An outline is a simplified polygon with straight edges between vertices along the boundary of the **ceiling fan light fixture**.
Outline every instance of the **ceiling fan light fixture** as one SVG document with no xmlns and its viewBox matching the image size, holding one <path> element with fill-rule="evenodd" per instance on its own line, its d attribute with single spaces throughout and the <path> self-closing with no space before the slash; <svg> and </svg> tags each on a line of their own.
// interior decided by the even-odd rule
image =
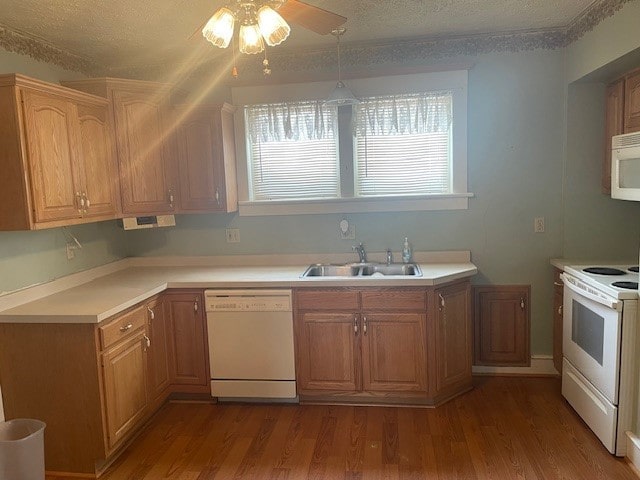
<svg viewBox="0 0 640 480">
<path fill-rule="evenodd" d="M 290 27 L 280 14 L 266 4 L 257 11 L 258 24 L 262 35 L 269 46 L 274 46 L 278 45 L 288 38 L 291 30 Z"/>
<path fill-rule="evenodd" d="M 203 28 L 202 33 L 205 39 L 217 47 L 222 48 L 227 48 L 233 35 L 234 31 L 235 17 L 233 13 L 230 9 L 223 7 L 216 12 L 209 20 Z"/>
<path fill-rule="evenodd" d="M 241 53 L 248 54 L 258 54 L 264 50 L 264 43 L 258 24 L 252 23 L 253 24 L 241 25 L 239 33 L 239 49 Z"/>
</svg>

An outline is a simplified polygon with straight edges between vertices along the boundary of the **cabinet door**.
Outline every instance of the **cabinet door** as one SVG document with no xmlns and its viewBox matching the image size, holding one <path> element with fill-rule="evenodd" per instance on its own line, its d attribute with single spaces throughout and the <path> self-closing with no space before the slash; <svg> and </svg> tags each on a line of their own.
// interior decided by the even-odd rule
<svg viewBox="0 0 640 480">
<path fill-rule="evenodd" d="M 179 166 L 180 180 L 180 209 L 186 211 L 225 211 L 223 147 L 221 135 L 220 112 L 212 108 L 196 108 L 187 114 L 178 127 Z M 178 110 L 179 117 L 184 115 L 183 111 Z"/>
<path fill-rule="evenodd" d="M 34 207 L 35 221 L 40 222 L 78 218 L 81 214 L 78 200 L 80 193 L 80 179 L 84 176 L 78 159 L 77 116 L 75 105 L 64 99 L 53 95 L 24 90 L 22 94 L 26 127 L 26 145 L 29 163 L 29 169 Z"/>
<path fill-rule="evenodd" d="M 607 87 L 606 94 L 605 134 L 605 146 L 604 159 L 602 167 L 602 193 L 611 194 L 611 167 L 612 145 L 612 137 L 616 135 L 624 133 L 624 79 L 620 79 Z"/>
<path fill-rule="evenodd" d="M 113 448 L 145 415 L 147 403 L 147 380 L 146 375 L 147 367 L 146 360 L 147 338 L 144 330 L 139 330 L 130 340 L 126 340 L 103 354 L 103 361 L 105 404 L 109 448 Z"/>
<path fill-rule="evenodd" d="M 118 152 L 120 165 L 122 200 L 123 213 L 140 214 L 171 213 L 178 199 L 174 184 L 174 172 L 169 144 L 171 140 L 164 124 L 164 105 L 150 94 L 116 91 L 113 94 L 113 106 L 115 114 Z"/>
<path fill-rule="evenodd" d="M 169 351 L 171 383 L 187 385 L 208 385 L 210 380 L 208 373 L 208 358 L 207 337 L 205 331 L 205 321 L 203 313 L 203 302 L 201 293 L 174 293 L 165 295 L 165 302 L 169 325 Z"/>
<path fill-rule="evenodd" d="M 147 303 L 147 310 L 150 344 L 148 360 L 149 364 L 149 386 L 150 400 L 154 400 L 163 395 L 169 385 L 170 376 L 169 372 L 168 349 L 168 333 L 164 303 L 162 297 Z"/>
<path fill-rule="evenodd" d="M 81 158 L 84 173 L 83 188 L 86 210 L 82 216 L 96 218 L 115 218 L 119 211 L 119 178 L 114 143 L 112 137 L 108 106 L 93 106 L 80 104 L 77 108 L 78 114 Z"/>
<path fill-rule="evenodd" d="M 363 390 L 368 391 L 399 392 L 425 392 L 427 388 L 425 347 L 426 337 L 426 315 L 416 313 L 364 313 L 362 317 L 362 330 Z"/>
<path fill-rule="evenodd" d="M 361 391 L 361 368 L 359 315 L 355 313 L 310 312 L 300 314 L 296 320 L 297 340 L 297 365 L 298 387 L 299 393 L 318 391 L 331 391 L 343 393 Z"/>
<path fill-rule="evenodd" d="M 495 285 L 475 287 L 475 365 L 513 366 L 526 366 L 530 365 L 529 346 L 529 316 L 528 312 L 529 298 L 529 286 L 512 286 Z"/>
<path fill-rule="evenodd" d="M 470 288 L 468 282 L 464 282 L 435 290 L 436 317 L 435 326 L 436 349 L 435 353 L 436 371 L 436 389 L 440 391 L 466 384 L 471 385 L 472 347 L 472 334 L 470 310 Z"/>
<path fill-rule="evenodd" d="M 624 114 L 625 114 L 624 123 L 624 133 L 630 133 L 640 131 L 640 69 L 626 76 L 624 81 L 625 89 L 624 99 L 625 103 Z"/>
</svg>

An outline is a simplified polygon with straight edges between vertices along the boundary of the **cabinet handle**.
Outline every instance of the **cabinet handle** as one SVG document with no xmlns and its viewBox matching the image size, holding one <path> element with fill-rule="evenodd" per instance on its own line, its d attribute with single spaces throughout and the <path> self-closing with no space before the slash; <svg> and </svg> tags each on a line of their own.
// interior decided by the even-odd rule
<svg viewBox="0 0 640 480">
<path fill-rule="evenodd" d="M 147 307 L 147 311 L 148 309 L 150 319 L 153 320 L 155 318 L 155 314 L 153 310 L 149 307 Z"/>
<path fill-rule="evenodd" d="M 150 338 L 145 334 L 143 336 L 144 338 L 146 347 L 145 348 L 145 352 L 149 347 L 150 349 L 151 343 Z"/>
<path fill-rule="evenodd" d="M 168 192 L 169 206 L 172 210 L 174 207 L 174 196 L 173 189 L 171 188 L 169 188 Z"/>
<path fill-rule="evenodd" d="M 358 333 L 358 315 L 354 315 L 353 325 L 354 329 L 354 333 L 357 337 Z"/>
<path fill-rule="evenodd" d="M 217 203 L 218 206 L 220 206 L 220 197 L 218 188 L 216 188 L 215 193 L 215 199 Z"/>
<path fill-rule="evenodd" d="M 445 299 L 442 294 L 438 293 L 438 295 L 440 302 L 439 310 L 441 310 L 445 308 Z"/>
<path fill-rule="evenodd" d="M 367 335 L 367 317 L 365 316 L 363 316 L 363 334 L 366 335 Z"/>
<path fill-rule="evenodd" d="M 84 208 L 84 200 L 81 193 L 80 192 L 76 192 L 76 198 L 78 214 L 82 215 Z"/>
<path fill-rule="evenodd" d="M 524 298 L 521 298 L 520 301 L 520 307 L 523 311 L 525 308 L 525 303 Z"/>
<path fill-rule="evenodd" d="M 86 193 L 87 192 L 83 192 L 83 196 L 85 208 L 84 209 L 84 213 L 88 213 L 88 210 L 91 204 Z"/>
<path fill-rule="evenodd" d="M 123 326 L 118 329 L 122 332 L 125 332 L 131 329 L 134 326 L 130 323 L 128 324 Z"/>
<path fill-rule="evenodd" d="M 195 299 L 194 306 L 194 312 L 196 312 L 197 313 L 199 309 L 198 301 L 196 300 Z"/>
<path fill-rule="evenodd" d="M 563 305 L 560 305 L 558 308 L 558 313 L 561 317 L 562 316 L 563 310 Z"/>
<path fill-rule="evenodd" d="M 563 283 L 559 282 L 555 282 L 554 280 L 554 285 L 557 286 L 563 286 Z"/>
</svg>

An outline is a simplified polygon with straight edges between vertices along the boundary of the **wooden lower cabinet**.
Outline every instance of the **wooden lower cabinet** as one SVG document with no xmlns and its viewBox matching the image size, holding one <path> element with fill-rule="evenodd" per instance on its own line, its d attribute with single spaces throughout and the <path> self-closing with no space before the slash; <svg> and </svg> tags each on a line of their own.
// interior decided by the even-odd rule
<svg viewBox="0 0 640 480">
<path fill-rule="evenodd" d="M 169 327 L 165 310 L 165 304 L 164 297 L 161 296 L 147 303 L 146 307 L 147 311 L 150 345 L 148 357 L 148 389 L 150 402 L 162 401 L 170 384 L 168 348 Z"/>
<path fill-rule="evenodd" d="M 562 270 L 554 267 L 554 278 L 553 323 L 553 360 L 554 366 L 559 374 L 562 374 L 563 340 L 563 303 L 564 285 L 560 277 Z"/>
<path fill-rule="evenodd" d="M 208 391 L 210 382 L 208 355 L 208 347 L 204 309 L 204 304 L 202 290 L 173 292 L 164 295 L 165 306 L 169 328 L 169 349 L 168 353 L 169 363 L 170 383 L 177 385 L 187 385 L 204 387 L 204 389 L 197 389 L 193 391 Z"/>
<path fill-rule="evenodd" d="M 206 326 L 202 312 L 202 291 L 189 290 L 185 292 L 177 291 L 150 299 L 98 324 L 0 324 L 0 372 L 5 418 L 38 418 L 47 424 L 45 436 L 46 471 L 90 478 L 100 474 L 149 418 L 173 394 L 208 394 L 210 389 L 201 372 L 208 372 L 206 357 Z M 204 386 L 184 385 L 181 378 L 170 374 L 169 364 L 183 373 L 194 372 Z M 177 350 L 170 347 L 171 339 L 181 347 Z M 197 297 L 199 303 L 194 313 L 194 301 Z M 191 312 L 187 316 L 187 303 Z"/>
<path fill-rule="evenodd" d="M 470 286 L 468 282 L 460 283 L 436 289 L 433 293 L 435 310 L 433 326 L 435 330 L 434 335 L 435 345 L 436 385 L 435 389 L 441 397 L 451 396 L 461 389 L 469 389 L 472 379 L 472 327 L 470 319 Z"/>
<path fill-rule="evenodd" d="M 510 366 L 530 366 L 530 329 L 529 310 L 530 286 L 512 285 L 490 285 L 474 287 L 475 317 L 475 365 Z"/>
<path fill-rule="evenodd" d="M 426 315 L 422 313 L 363 313 L 363 328 L 362 344 L 363 366 L 363 389 L 367 391 L 390 392 L 425 392 L 427 388 L 426 361 L 426 338 L 425 333 Z"/>
<path fill-rule="evenodd" d="M 148 337 L 145 329 L 141 329 L 128 340 L 121 342 L 102 355 L 102 362 L 104 381 L 104 401 L 107 424 L 107 436 L 109 450 L 113 449 L 137 424 L 145 416 L 148 403 L 147 380 L 147 361 Z"/>
<path fill-rule="evenodd" d="M 342 392 L 358 392 L 361 388 L 360 364 L 361 360 L 358 338 L 354 330 L 358 328 L 358 319 L 356 313 L 324 312 L 305 312 L 299 316 L 297 360 L 298 370 L 298 391 L 316 391 L 320 390 Z"/>
<path fill-rule="evenodd" d="M 450 397 L 471 387 L 471 337 L 469 307 L 469 285 L 467 281 L 451 285 L 452 295 L 462 293 L 464 301 L 461 308 L 456 306 L 459 301 L 453 297 L 447 314 L 449 329 L 436 328 L 433 315 L 428 315 L 428 299 L 434 295 L 434 290 L 422 288 L 298 289 L 294 293 L 297 373 L 298 390 L 301 400 L 399 402 L 433 404 Z M 428 331 L 438 335 L 449 333 L 455 334 L 448 340 L 444 338 L 446 348 L 428 338 Z M 445 354 L 444 364 L 437 358 L 438 352 Z M 436 383 L 436 374 L 445 380 Z"/>
</svg>

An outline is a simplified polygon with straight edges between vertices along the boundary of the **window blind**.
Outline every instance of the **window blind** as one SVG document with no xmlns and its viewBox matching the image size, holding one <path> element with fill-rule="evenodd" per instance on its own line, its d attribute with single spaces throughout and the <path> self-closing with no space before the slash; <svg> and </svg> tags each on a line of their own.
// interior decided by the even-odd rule
<svg viewBox="0 0 640 480">
<path fill-rule="evenodd" d="M 390 196 L 439 194 L 451 192 L 451 112 L 452 96 L 450 92 L 437 92 L 415 95 L 365 98 L 356 108 L 355 149 L 355 196 Z"/>
<path fill-rule="evenodd" d="M 245 116 L 248 130 L 248 146 L 251 199 L 256 201 L 269 200 L 335 198 L 340 196 L 337 131 L 337 108 L 324 106 L 321 102 L 296 102 L 297 103 L 249 106 L 245 108 Z"/>
</svg>

